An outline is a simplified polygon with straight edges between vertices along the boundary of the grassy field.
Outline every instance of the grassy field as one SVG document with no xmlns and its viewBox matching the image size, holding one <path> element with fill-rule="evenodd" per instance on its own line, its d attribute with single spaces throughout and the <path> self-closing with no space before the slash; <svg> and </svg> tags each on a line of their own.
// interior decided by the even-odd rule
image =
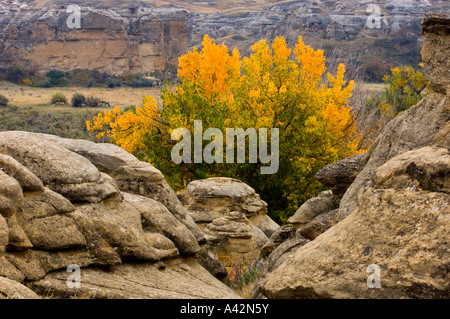
<svg viewBox="0 0 450 319">
<path fill-rule="evenodd" d="M 362 83 L 362 88 L 363 90 L 368 92 L 369 93 L 379 93 L 383 91 L 386 86 L 386 84 L 384 83 Z"/>
<path fill-rule="evenodd" d="M 69 138 L 78 138 L 98 141 L 92 132 L 87 131 L 86 126 L 86 121 L 90 120 L 100 112 L 106 110 L 106 108 L 93 108 L 87 107 L 75 108 L 70 105 L 51 105 L 51 96 L 56 92 L 60 92 L 64 94 L 69 102 L 73 94 L 77 92 L 84 94 L 86 96 L 94 96 L 111 103 L 111 107 L 118 105 L 122 110 L 131 105 L 142 105 L 142 97 L 145 95 L 151 95 L 155 97 L 159 100 L 160 91 L 156 88 L 128 88 L 123 87 L 111 89 L 95 88 L 76 88 L 72 87 L 64 88 L 37 88 L 13 84 L 8 82 L 0 82 L 0 93 L 6 96 L 9 100 L 9 106 L 5 107 L 0 107 L 0 131 L 15 130 L 28 131 L 40 133 L 47 133 Z M 363 83 L 362 88 L 370 94 L 382 91 L 385 85 L 383 84 L 369 84 Z"/>
<path fill-rule="evenodd" d="M 0 82 L 0 93 L 7 97 L 10 105 L 21 107 L 31 107 L 43 111 L 72 111 L 75 109 L 70 106 L 70 101 L 74 93 L 83 93 L 86 97 L 93 96 L 110 103 L 111 107 L 119 106 L 122 110 L 131 105 L 142 105 L 142 99 L 144 95 L 149 95 L 154 97 L 160 101 L 160 90 L 157 88 L 136 88 L 124 87 L 109 89 L 111 88 L 79 88 L 73 87 L 51 88 L 38 88 L 18 85 L 7 82 Z M 363 83 L 362 88 L 370 93 L 374 93 L 381 92 L 386 85 L 382 83 Z M 69 105 L 54 105 L 50 104 L 52 95 L 57 92 L 59 92 L 65 95 L 68 101 Z M 103 110 L 106 108 L 96 108 L 95 110 Z"/>
<path fill-rule="evenodd" d="M 7 82 L 0 82 L 0 93 L 7 97 L 10 105 L 14 105 L 20 107 L 32 107 L 44 111 L 53 111 L 57 110 L 64 111 L 69 111 L 74 109 L 69 105 L 51 105 L 51 98 L 54 93 L 59 92 L 65 95 L 69 104 L 74 93 L 83 93 L 86 97 L 90 96 L 97 97 L 104 101 L 109 102 L 112 107 L 117 106 L 123 109 L 131 105 L 141 105 L 143 96 L 147 94 L 159 99 L 160 92 L 158 88 L 135 88 L 123 87 L 111 89 L 107 88 L 77 88 L 73 87 L 53 88 L 39 88 L 17 85 Z M 103 108 L 98 108 L 95 110 L 103 110 Z"/>
<path fill-rule="evenodd" d="M 105 88 L 78 88 L 74 87 L 56 88 L 37 88 L 20 85 L 16 85 L 9 82 L 0 82 L 0 93 L 8 97 L 9 103 L 7 107 L 0 107 L 0 131 L 18 130 L 31 132 L 52 134 L 69 138 L 78 138 L 96 141 L 95 135 L 86 129 L 86 121 L 90 120 L 100 112 L 106 111 L 107 107 L 101 107 L 95 108 L 87 107 L 75 108 L 70 105 L 70 101 L 74 93 L 83 93 L 86 97 L 93 96 L 110 103 L 111 109 L 116 105 L 120 107 L 122 111 L 127 107 L 131 105 L 142 105 L 142 99 L 144 95 L 151 95 L 159 99 L 160 91 L 156 88 L 128 88 L 123 87 L 111 89 Z M 57 92 L 61 92 L 67 97 L 68 105 L 61 104 L 51 105 L 51 99 L 52 95 Z"/>
</svg>

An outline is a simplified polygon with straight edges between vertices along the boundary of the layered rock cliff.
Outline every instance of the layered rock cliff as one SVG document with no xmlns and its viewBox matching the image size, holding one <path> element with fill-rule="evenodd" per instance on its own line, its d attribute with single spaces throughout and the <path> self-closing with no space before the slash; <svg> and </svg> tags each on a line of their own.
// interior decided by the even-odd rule
<svg viewBox="0 0 450 319">
<path fill-rule="evenodd" d="M 316 48 L 324 48 L 330 56 L 335 49 L 369 67 L 375 62 L 384 67 L 382 76 L 389 71 L 389 66 L 403 64 L 417 65 L 420 61 L 420 44 L 416 42 L 420 35 L 420 23 L 425 13 L 432 11 L 445 12 L 450 10 L 448 3 L 438 0 L 377 1 L 379 12 L 379 26 L 371 29 L 367 23 L 373 10 L 367 11 L 371 2 L 364 0 L 327 1 L 323 0 L 289 1 L 178 1 L 158 1 L 165 7 L 156 7 L 153 0 L 136 3 L 124 1 L 98 1 L 90 4 L 82 0 L 51 0 L 45 2 L 48 7 L 40 7 L 39 3 L 1 2 L 0 7 L 0 68 L 13 62 L 32 67 L 39 71 L 54 69 L 68 71 L 75 69 L 88 69 L 118 75 L 128 73 L 141 74 L 163 69 L 169 64 L 177 65 L 178 56 L 185 53 L 189 47 L 199 46 L 206 33 L 220 42 L 225 41 L 229 48 L 238 47 L 242 54 L 249 54 L 251 44 L 264 38 L 270 42 L 276 36 L 283 36 L 291 43 L 295 43 L 299 34 Z M 66 22 L 71 13 L 66 13 L 66 9 L 71 3 L 82 6 L 81 29 L 68 29 Z"/>
<path fill-rule="evenodd" d="M 72 13 L 66 13 L 67 6 L 58 6 L 39 8 L 14 8 L 0 6 L 0 66 L 6 67 L 12 62 L 39 72 L 43 72 L 54 69 L 64 71 L 79 69 L 95 70 L 113 75 L 134 74 L 142 74 L 165 69 L 170 64 L 177 64 L 178 57 L 188 51 L 188 14 L 186 10 L 174 9 L 133 8 L 129 9 L 97 9 L 90 7 L 81 7 L 81 28 L 70 28 L 67 23 Z"/>
</svg>

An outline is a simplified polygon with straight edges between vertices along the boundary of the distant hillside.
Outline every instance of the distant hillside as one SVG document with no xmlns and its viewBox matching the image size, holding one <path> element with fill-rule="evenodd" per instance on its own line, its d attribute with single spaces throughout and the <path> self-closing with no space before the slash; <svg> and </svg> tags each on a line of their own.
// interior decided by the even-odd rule
<svg viewBox="0 0 450 319">
<path fill-rule="evenodd" d="M 125 51 L 117 50 L 110 54 L 115 73 L 132 71 L 146 73 L 176 64 L 176 57 L 188 49 L 199 45 L 204 35 L 208 34 L 219 42 L 224 42 L 230 47 L 237 47 L 244 56 L 249 53 L 250 46 L 261 38 L 271 41 L 277 36 L 284 36 L 292 45 L 300 35 L 315 48 L 323 49 L 328 57 L 333 57 L 335 62 L 345 62 L 355 69 L 362 70 L 366 81 L 379 82 L 392 66 L 407 64 L 417 67 L 421 61 L 420 50 L 423 40 L 421 35 L 420 22 L 427 12 L 450 12 L 450 1 L 424 0 L 394 0 L 388 1 L 352 0 L 337 1 L 323 0 L 284 1 L 272 0 L 231 0 L 227 1 L 211 0 L 145 0 L 137 1 L 102 0 L 94 2 L 83 0 L 43 0 L 14 2 L 3 0 L 0 4 L 0 26 L 9 24 L 7 20 L 11 15 L 4 12 L 13 11 L 16 16 L 27 10 L 45 10 L 52 6 L 62 10 L 69 4 L 76 4 L 104 10 L 110 15 L 131 20 L 118 28 L 134 38 L 133 21 L 142 21 L 143 14 L 152 10 L 157 10 L 152 19 L 158 20 L 159 13 L 169 10 L 186 9 L 186 16 L 180 14 L 175 18 L 185 20 L 177 22 L 172 19 L 170 27 L 159 26 L 156 33 L 154 27 L 138 30 L 145 38 L 145 32 L 158 35 L 161 31 L 160 39 L 144 39 L 152 49 L 146 49 L 146 58 L 141 61 L 138 50 Z M 370 6 L 373 2 L 379 6 L 379 25 L 367 23 L 375 9 Z M 109 72 L 104 62 L 94 62 L 91 66 Z M 54 67 L 72 62 L 61 56 Z M 98 37 L 112 41 L 106 34 L 99 33 Z M 91 60 L 80 64 L 84 67 L 90 67 Z M 0 41 L 4 43 L 6 38 L 3 27 L 3 37 Z M 146 60 L 151 61 L 152 66 L 146 66 Z M 119 57 L 122 53 L 126 57 L 125 61 Z M 171 40 L 171 45 L 161 45 Z M 55 33 L 56 41 L 61 41 Z M 104 57 L 94 57 L 96 61 Z M 160 40 L 169 33 L 165 40 Z M 155 55 L 152 50 L 159 51 Z"/>
</svg>

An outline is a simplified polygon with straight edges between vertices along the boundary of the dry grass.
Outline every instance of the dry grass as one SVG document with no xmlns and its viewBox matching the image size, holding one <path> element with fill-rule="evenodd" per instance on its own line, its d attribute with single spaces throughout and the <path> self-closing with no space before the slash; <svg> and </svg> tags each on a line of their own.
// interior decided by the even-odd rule
<svg viewBox="0 0 450 319">
<path fill-rule="evenodd" d="M 251 299 L 252 294 L 255 287 L 258 282 L 258 280 L 256 280 L 252 282 L 245 286 L 240 289 L 236 290 L 236 293 L 244 299 Z"/>
<path fill-rule="evenodd" d="M 86 97 L 93 96 L 110 103 L 112 107 L 117 105 L 122 109 L 131 105 L 142 105 L 142 99 L 144 95 L 151 95 L 158 99 L 160 94 L 159 89 L 155 88 L 135 88 L 123 87 L 111 89 L 107 88 L 78 88 L 74 87 L 54 88 L 37 88 L 12 84 L 5 82 L 0 82 L 0 93 L 7 97 L 10 105 L 15 105 L 21 107 L 25 107 L 32 106 L 40 109 L 44 111 L 49 110 L 74 110 L 70 105 L 57 105 L 53 106 L 50 102 L 53 94 L 59 92 L 65 95 L 69 104 L 74 93 L 83 93 Z"/>
<path fill-rule="evenodd" d="M 384 83 L 361 83 L 363 90 L 368 92 L 369 93 L 379 93 L 383 91 L 386 86 L 386 84 Z"/>
</svg>

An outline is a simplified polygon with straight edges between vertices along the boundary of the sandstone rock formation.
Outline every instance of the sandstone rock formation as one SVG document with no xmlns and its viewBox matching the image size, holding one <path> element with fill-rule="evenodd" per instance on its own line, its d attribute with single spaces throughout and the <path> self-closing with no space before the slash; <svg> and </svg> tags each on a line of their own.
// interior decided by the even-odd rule
<svg viewBox="0 0 450 319">
<path fill-rule="evenodd" d="M 292 258 L 295 251 L 299 248 L 307 244 L 309 240 L 303 237 L 295 231 L 293 225 L 284 225 L 274 232 L 267 243 L 263 247 L 258 261 L 260 276 L 254 287 L 252 294 L 252 299 L 262 299 L 266 298 L 261 291 L 261 285 L 268 276 L 288 259 Z"/>
<path fill-rule="evenodd" d="M 237 265 L 250 265 L 257 260 L 261 249 L 275 230 L 279 227 L 267 214 L 267 204 L 259 198 L 254 189 L 242 182 L 231 178 L 210 178 L 191 182 L 183 193 L 178 195 L 197 225 L 204 231 L 209 248 L 227 268 Z"/>
<path fill-rule="evenodd" d="M 425 40 L 423 51 L 431 84 L 437 90 L 424 98 L 419 104 L 404 112 L 391 121 L 370 150 L 364 167 L 344 194 L 338 210 L 328 213 L 328 220 L 323 215 L 306 229 L 299 229 L 300 234 L 312 235 L 314 240 L 301 247 L 257 285 L 257 291 L 270 298 L 450 298 L 450 255 L 448 249 L 450 237 L 450 142 L 449 138 L 450 102 L 448 95 L 448 82 L 443 75 L 447 73 L 450 57 L 446 49 L 450 36 L 450 17 L 432 15 L 427 17 L 423 23 Z M 328 222 L 338 223 L 317 237 L 315 231 Z M 375 274 L 380 280 L 380 289 L 372 286 Z M 377 267 L 381 273 L 372 273 Z"/>
<path fill-rule="evenodd" d="M 296 229 L 297 229 L 311 222 L 315 218 L 321 215 L 329 212 L 338 208 L 340 198 L 332 193 L 331 191 L 321 192 L 318 197 L 313 198 L 304 203 L 297 211 L 293 216 L 288 219 L 289 223 L 293 224 Z"/>
<path fill-rule="evenodd" d="M 312 240 L 324 232 L 337 223 L 338 210 L 342 197 L 358 175 L 364 168 L 369 158 L 368 153 L 363 153 L 334 163 L 325 167 L 316 174 L 316 178 L 324 185 L 331 188 L 333 190 L 323 192 L 317 197 L 311 199 L 304 203 L 288 221 L 297 229 L 300 236 Z"/>
<path fill-rule="evenodd" d="M 72 13 L 66 13 L 67 6 L 53 6 L 53 7 L 14 9 L 6 7 L 0 7 L 0 66 L 7 66 L 13 62 L 20 65 L 29 67 L 39 72 L 43 72 L 53 69 L 64 71 L 79 69 L 95 70 L 113 75 L 132 74 L 142 74 L 165 69 L 170 64 L 177 64 L 178 56 L 187 52 L 188 44 L 188 11 L 177 9 L 166 9 L 143 8 L 139 10 L 117 9 L 116 11 L 109 9 L 97 9 L 89 7 L 81 7 L 81 28 L 68 28 L 67 21 Z"/>
<path fill-rule="evenodd" d="M 0 276 L 0 299 L 39 299 L 39 296 L 31 290 L 15 281 Z"/>
<path fill-rule="evenodd" d="M 39 295 L 63 298 L 238 298 L 232 290 L 220 282 L 198 263 L 197 257 L 205 240 L 204 235 L 186 211 L 159 171 L 149 164 L 141 162 L 117 146 L 65 139 L 49 135 L 20 132 L 0 132 L 0 296 L 29 298 L 38 297 L 29 288 Z M 67 280 L 70 275 L 66 269 L 73 264 L 81 267 L 81 288 L 68 288 Z"/>
</svg>

